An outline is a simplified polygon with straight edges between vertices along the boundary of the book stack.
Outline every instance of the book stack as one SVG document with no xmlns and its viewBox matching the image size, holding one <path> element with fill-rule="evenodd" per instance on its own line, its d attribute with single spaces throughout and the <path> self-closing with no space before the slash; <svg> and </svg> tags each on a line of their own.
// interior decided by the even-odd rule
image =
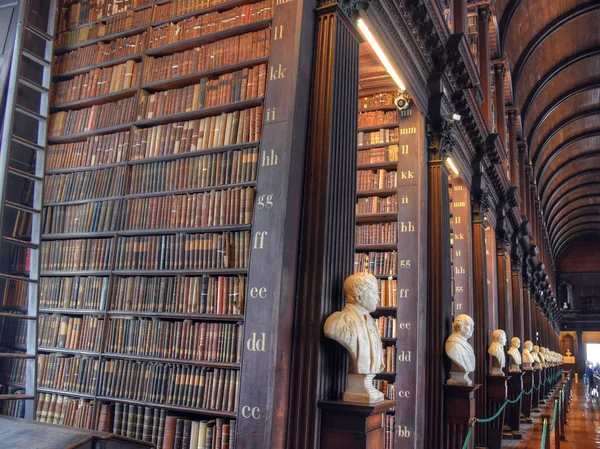
<svg viewBox="0 0 600 449">
<path fill-rule="evenodd" d="M 357 188 L 359 192 L 364 191 L 394 189 L 398 186 L 397 182 L 398 180 L 397 171 L 389 171 L 385 169 L 379 169 L 377 170 L 359 170 L 357 174 Z"/>
<path fill-rule="evenodd" d="M 398 225 L 397 221 L 392 223 L 383 223 L 359 225 L 356 226 L 356 236 L 355 241 L 356 245 L 372 245 L 396 243 L 398 242 Z"/>
<path fill-rule="evenodd" d="M 356 206 L 356 214 L 361 214 L 395 213 L 398 212 L 398 198 L 397 194 L 392 194 L 394 195 L 381 197 L 379 196 L 359 197 Z"/>
<path fill-rule="evenodd" d="M 59 32 L 55 54 L 45 181 L 41 252 L 38 420 L 97 429 L 155 443 L 158 448 L 234 449 L 243 344 L 245 300 L 261 135 L 274 1 L 180 0 L 154 2 L 149 0 L 64 0 L 59 8 Z M 14 306 L 26 303 L 17 287 L 8 285 Z M 24 250 L 13 258 L 25 267 L 28 253 Z M 7 376 L 19 374 L 14 366 L 0 365 Z"/>
</svg>

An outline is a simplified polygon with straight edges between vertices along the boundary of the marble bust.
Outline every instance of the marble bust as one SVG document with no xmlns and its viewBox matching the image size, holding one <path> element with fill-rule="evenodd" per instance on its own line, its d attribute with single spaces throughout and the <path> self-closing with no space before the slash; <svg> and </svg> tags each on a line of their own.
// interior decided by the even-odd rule
<svg viewBox="0 0 600 449">
<path fill-rule="evenodd" d="M 377 284 L 377 280 L 371 273 L 357 273 L 345 279 L 344 290 L 347 298 L 347 302 L 343 310 L 332 314 L 327 319 L 324 326 L 324 335 L 338 342 L 347 350 L 350 356 L 349 371 L 347 379 L 347 389 L 344 395 L 344 401 L 373 403 L 384 400 L 383 394 L 374 387 L 372 381 L 375 375 L 384 369 L 384 360 L 381 339 L 375 321 L 369 313 L 375 311 L 379 301 Z"/>
<path fill-rule="evenodd" d="M 533 358 L 534 362 L 534 366 L 533 366 L 535 370 L 541 370 L 542 366 L 541 365 L 541 360 L 539 356 L 539 347 L 538 345 L 534 345 L 531 354 Z"/>
<path fill-rule="evenodd" d="M 528 371 L 532 371 L 533 369 L 534 358 L 531 352 L 533 348 L 533 344 L 531 341 L 527 341 L 524 343 L 524 347 L 522 353 L 523 370 Z"/>
<path fill-rule="evenodd" d="M 522 361 L 521 354 L 519 350 L 521 343 L 519 337 L 513 337 L 511 340 L 511 346 L 508 351 L 510 358 L 510 363 L 509 372 L 514 372 L 516 373 L 521 372 L 520 366 Z"/>
<path fill-rule="evenodd" d="M 497 376 L 504 376 L 505 358 L 504 350 L 507 340 L 505 332 L 501 329 L 495 329 L 492 334 L 492 343 L 488 349 L 488 353 L 490 357 L 491 366 L 490 375 Z"/>
<path fill-rule="evenodd" d="M 540 363 L 541 367 L 545 367 L 547 366 L 546 355 L 546 348 L 544 347 L 540 347 L 538 351 L 538 355 L 540 359 Z"/>
<path fill-rule="evenodd" d="M 448 381 L 448 385 L 472 385 L 472 381 L 468 375 L 475 370 L 475 355 L 472 347 L 467 340 L 472 336 L 474 328 L 474 323 L 471 317 L 465 314 L 461 314 L 456 317 L 453 324 L 453 332 L 447 340 L 445 344 L 445 352 L 452 362 L 450 373 L 451 377 Z"/>
<path fill-rule="evenodd" d="M 565 355 L 568 357 L 570 357 L 572 354 L 570 350 L 568 348 Z"/>
</svg>

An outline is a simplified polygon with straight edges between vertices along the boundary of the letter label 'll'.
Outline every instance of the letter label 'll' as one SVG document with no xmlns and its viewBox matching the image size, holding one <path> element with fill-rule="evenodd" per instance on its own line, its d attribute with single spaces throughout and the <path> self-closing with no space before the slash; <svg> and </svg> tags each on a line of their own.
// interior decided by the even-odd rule
<svg viewBox="0 0 600 449">
<path fill-rule="evenodd" d="M 278 40 L 282 39 L 283 35 L 283 25 L 279 25 L 274 27 L 274 35 L 273 40 Z"/>
</svg>

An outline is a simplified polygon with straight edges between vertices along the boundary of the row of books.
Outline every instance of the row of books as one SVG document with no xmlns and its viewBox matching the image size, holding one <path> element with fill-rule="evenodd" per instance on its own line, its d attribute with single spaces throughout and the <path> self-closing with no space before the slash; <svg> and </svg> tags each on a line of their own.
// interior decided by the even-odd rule
<svg viewBox="0 0 600 449">
<path fill-rule="evenodd" d="M 67 103 L 117 92 L 137 86 L 139 82 L 141 65 L 132 60 L 125 63 L 105 68 L 94 69 L 84 74 L 78 75 L 68 80 L 55 83 L 52 92 L 52 103 L 57 107 L 64 103 Z"/>
<path fill-rule="evenodd" d="M 384 394 L 385 398 L 391 400 L 395 400 L 395 382 L 391 382 L 386 380 L 380 379 L 374 379 L 373 384 L 376 388 Z"/>
<path fill-rule="evenodd" d="M 376 196 L 370 197 L 358 198 L 356 205 L 356 214 L 394 213 L 398 211 L 398 195 L 392 195 L 385 197 L 380 197 Z"/>
<path fill-rule="evenodd" d="M 156 5 L 155 10 L 160 11 L 159 18 L 155 13 L 155 21 L 163 20 L 180 15 L 195 12 L 207 8 L 226 3 L 229 0 L 173 0 L 172 2 L 161 5 Z"/>
<path fill-rule="evenodd" d="M 130 438 L 151 442 L 155 444 L 158 449 L 163 448 L 163 439 L 165 422 L 167 415 L 167 410 L 119 403 L 112 404 L 106 403 L 101 403 L 100 408 L 98 430 L 109 432 Z"/>
<path fill-rule="evenodd" d="M 233 150 L 188 158 L 132 165 L 130 172 L 128 194 L 142 194 L 160 192 L 179 191 L 223 186 L 256 181 L 259 162 L 258 148 L 248 148 L 243 150 Z"/>
<path fill-rule="evenodd" d="M 248 266 L 249 257 L 250 231 L 238 232 L 164 235 L 154 236 L 141 236 L 120 238 L 117 242 L 115 268 L 125 270 L 193 270 L 239 268 L 244 268 Z"/>
<path fill-rule="evenodd" d="M 40 287 L 39 306 L 41 309 L 48 308 L 59 308 L 81 310 L 104 310 L 107 302 L 109 287 L 109 277 L 78 277 L 58 277 L 54 278 L 42 277 L 40 280 Z"/>
<path fill-rule="evenodd" d="M 273 4 L 272 0 L 266 0 L 256 3 L 242 6 L 221 12 L 214 12 L 190 18 L 174 23 L 170 23 L 160 27 L 152 29 L 149 42 L 149 48 L 155 48 L 174 43 L 184 41 L 260 21 L 271 18 Z"/>
<path fill-rule="evenodd" d="M 397 143 L 399 140 L 399 132 L 398 128 L 385 129 L 381 129 L 377 131 L 366 132 L 360 131 L 358 134 L 358 147 L 378 144 Z"/>
<path fill-rule="evenodd" d="M 95 394 L 96 390 L 96 385 L 99 373 L 99 362 L 98 357 L 81 356 L 79 355 L 71 356 L 55 353 L 47 354 L 39 353 L 37 357 L 38 367 L 38 387 L 74 392 L 85 394 Z"/>
<path fill-rule="evenodd" d="M 55 314 L 40 314 L 38 318 L 39 327 L 38 338 L 38 344 L 43 347 L 71 349 L 78 350 L 94 351 L 99 352 L 101 349 L 104 321 L 96 316 L 86 316 L 80 317 Z"/>
<path fill-rule="evenodd" d="M 211 116 L 203 119 L 183 122 L 178 122 L 135 130 L 132 140 L 132 152 L 129 159 L 133 160 L 171 154 L 192 152 L 229 145 L 243 144 L 260 140 L 261 135 L 263 106 Z"/>
<path fill-rule="evenodd" d="M 22 319 L 17 319 L 10 317 L 0 317 L 0 342 L 4 345 L 14 346 L 15 345 L 26 345 L 26 337 L 27 321 Z M 21 315 L 24 313 L 13 311 L 7 311 L 6 313 L 17 315 Z"/>
<path fill-rule="evenodd" d="M 119 196 L 121 193 L 126 179 L 125 174 L 126 167 L 121 166 L 89 171 L 81 171 L 63 174 L 45 175 L 44 190 L 44 202 L 47 203 L 89 200 L 96 198 L 103 198 Z"/>
<path fill-rule="evenodd" d="M 365 244 L 369 245 L 378 244 L 397 243 L 398 239 L 398 224 L 396 221 L 391 223 L 382 223 L 358 225 L 356 227 L 356 238 L 355 240 L 357 245 Z"/>
<path fill-rule="evenodd" d="M 360 191 L 377 190 L 398 188 L 398 178 L 397 171 L 393 170 L 391 171 L 384 169 L 379 169 L 377 170 L 359 170 L 357 173 L 357 190 Z"/>
<path fill-rule="evenodd" d="M 0 303 L 2 307 L 12 309 L 22 309 L 27 308 L 28 303 L 29 283 L 15 280 L 5 280 L 4 294 Z"/>
<path fill-rule="evenodd" d="M 36 411 L 36 420 L 45 423 L 77 427 L 87 429 L 93 429 L 93 403 L 89 400 L 74 398 L 57 394 L 39 393 Z"/>
<path fill-rule="evenodd" d="M 202 109 L 251 99 L 264 97 L 267 67 L 265 63 L 260 65 L 221 75 L 214 80 L 207 77 L 202 78 L 199 83 L 180 88 L 142 95 L 139 104 L 136 119 L 143 120 Z"/>
<path fill-rule="evenodd" d="M 382 372 L 389 373 L 396 373 L 396 345 L 389 345 L 383 348 L 383 359 L 384 367 Z"/>
<path fill-rule="evenodd" d="M 63 205 L 49 206 L 43 209 L 43 234 L 68 233 L 101 232 L 115 231 L 117 228 L 119 213 L 119 202 L 116 200 L 99 201 L 67 206 Z"/>
<path fill-rule="evenodd" d="M 397 275 L 398 258 L 398 254 L 395 250 L 391 252 L 380 252 L 358 253 L 354 255 L 354 272 L 369 272 L 377 276 L 393 276 Z"/>
<path fill-rule="evenodd" d="M 380 337 L 385 338 L 396 338 L 396 318 L 388 316 L 382 316 L 376 320 L 379 330 Z"/>
<path fill-rule="evenodd" d="M 397 92 L 385 92 L 367 96 L 363 96 L 359 98 L 358 106 L 359 110 L 385 106 L 392 105 L 394 104 L 394 99 L 397 95 Z"/>
<path fill-rule="evenodd" d="M 128 131 L 89 137 L 84 141 L 61 144 L 48 145 L 46 152 L 46 170 L 50 170 L 81 167 L 89 167 L 122 162 L 126 157 L 128 152 L 130 132 Z"/>
<path fill-rule="evenodd" d="M 397 162 L 399 159 L 399 146 L 396 144 L 392 144 L 383 147 L 371 148 L 367 150 L 362 150 L 358 151 L 357 164 L 362 165 L 374 164 L 388 162 Z"/>
<path fill-rule="evenodd" d="M 151 312 L 197 314 L 236 315 L 243 314 L 246 283 L 246 278 L 242 276 L 211 276 L 205 275 L 201 277 L 118 277 L 114 279 L 114 291 L 111 306 L 113 310 L 141 312 Z"/>
<path fill-rule="evenodd" d="M 189 228 L 236 225 L 247 225 L 251 223 L 255 192 L 253 188 L 236 188 L 225 190 L 215 190 L 204 193 L 170 196 L 140 198 L 126 201 L 121 219 L 121 229 L 153 229 L 176 228 Z"/>
<path fill-rule="evenodd" d="M 103 360 L 101 366 L 99 395 L 132 400 L 186 407 L 229 412 L 234 412 L 237 408 L 239 381 L 239 371 L 228 369 L 210 369 L 203 367 L 173 364 L 142 362 L 137 362 L 126 360 Z"/>
<path fill-rule="evenodd" d="M 6 400 L 1 402 L 0 403 L 0 415 L 18 418 L 23 418 L 25 410 L 25 400 Z M 26 394 L 24 389 L 9 386 L 3 385 L 2 386 L 0 382 L 0 395 Z"/>
<path fill-rule="evenodd" d="M 66 271 L 79 270 L 109 270 L 111 265 L 111 258 L 113 239 L 73 239 L 75 240 L 45 241 L 41 242 L 41 270 L 62 270 Z"/>
<path fill-rule="evenodd" d="M 164 437 L 164 449 L 235 449 L 235 442 L 236 420 L 229 421 L 219 418 L 212 420 L 205 420 L 197 421 L 170 416 L 166 418 Z"/>
<path fill-rule="evenodd" d="M 94 22 L 76 29 L 59 33 L 55 40 L 56 49 L 61 49 L 69 46 L 81 44 L 89 40 L 105 37 L 128 30 L 134 29 L 149 24 L 152 19 L 152 8 L 142 9 L 144 10 L 130 11 L 109 18 L 104 22 Z"/>
<path fill-rule="evenodd" d="M 97 105 L 82 109 L 77 110 L 61 111 L 50 115 L 49 133 L 49 137 L 54 137 L 79 133 L 105 128 L 131 122 L 135 109 L 135 97 L 130 97 L 114 102 Z"/>
<path fill-rule="evenodd" d="M 398 300 L 397 279 L 378 279 L 378 292 L 380 300 L 379 307 L 398 307 Z"/>
<path fill-rule="evenodd" d="M 30 248 L 29 248 L 14 245 L 9 247 L 9 255 L 8 259 L 9 273 L 15 274 L 24 273 L 28 273 L 30 269 L 31 259 L 31 252 Z"/>
<path fill-rule="evenodd" d="M 266 57 L 269 55 L 270 48 L 271 28 L 238 35 L 188 50 L 159 57 L 147 57 L 144 61 L 144 83 L 150 83 L 206 71 L 223 68 L 231 65 Z"/>
<path fill-rule="evenodd" d="M 382 111 L 378 111 L 360 112 L 358 116 L 358 128 L 367 127 L 382 125 L 393 124 L 398 122 L 398 111 Z"/>
<path fill-rule="evenodd" d="M 58 31 L 66 30 L 94 21 L 109 17 L 147 4 L 151 4 L 153 0 L 80 0 L 76 2 L 72 1 L 67 2 L 63 2 L 58 11 Z"/>
<path fill-rule="evenodd" d="M 396 434 L 395 426 L 395 415 L 385 414 L 385 430 L 384 445 L 384 449 L 395 449 L 395 432 Z"/>
<path fill-rule="evenodd" d="M 25 384 L 26 364 L 27 360 L 25 359 L 7 358 L 0 360 L 0 379 L 16 383 Z M 8 353 L 13 353 L 18 351 L 10 350 L 3 350 L 3 352 Z"/>
<path fill-rule="evenodd" d="M 110 319 L 108 331 L 108 341 L 105 351 L 110 353 L 125 354 L 140 356 L 211 362 L 240 363 L 243 340 L 243 329 L 241 325 L 229 323 L 192 322 L 191 320 L 175 321 L 127 317 Z"/>
</svg>

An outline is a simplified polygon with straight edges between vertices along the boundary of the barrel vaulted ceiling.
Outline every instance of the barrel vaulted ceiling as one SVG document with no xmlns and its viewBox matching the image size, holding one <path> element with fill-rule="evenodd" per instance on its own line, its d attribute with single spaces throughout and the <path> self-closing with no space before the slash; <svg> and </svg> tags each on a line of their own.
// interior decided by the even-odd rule
<svg viewBox="0 0 600 449">
<path fill-rule="evenodd" d="M 512 72 L 512 88 L 514 104 L 520 112 L 522 137 L 528 148 L 543 215 L 548 230 L 551 248 L 556 260 L 570 243 L 600 232 L 600 0 L 495 0 L 495 10 L 499 19 L 498 30 L 501 45 Z"/>
</svg>

